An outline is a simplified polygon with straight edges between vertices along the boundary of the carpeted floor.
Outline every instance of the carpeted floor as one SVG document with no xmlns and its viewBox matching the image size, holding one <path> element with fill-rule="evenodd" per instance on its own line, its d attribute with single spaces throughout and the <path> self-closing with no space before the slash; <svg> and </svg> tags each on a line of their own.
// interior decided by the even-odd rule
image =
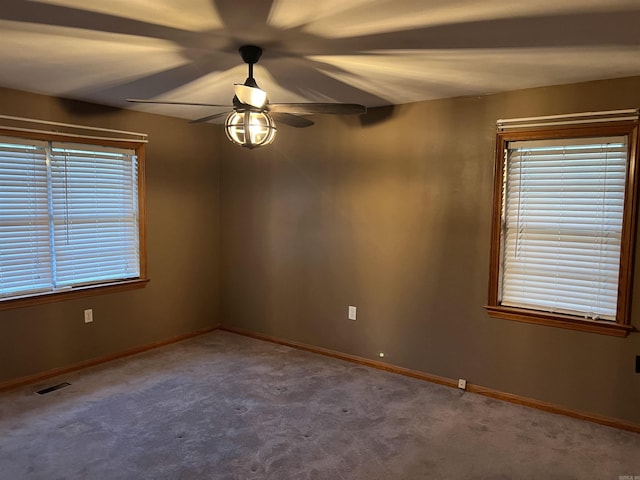
<svg viewBox="0 0 640 480">
<path fill-rule="evenodd" d="M 640 435 L 506 403 L 405 377 L 224 332 L 217 331 L 184 342 L 34 385 L 0 394 L 0 478 L 4 480 L 39 479 L 264 479 L 371 480 L 414 479 L 475 480 L 536 479 L 617 479 L 640 474 Z M 41 396 L 33 391 L 65 381 L 72 385 Z"/>
</svg>

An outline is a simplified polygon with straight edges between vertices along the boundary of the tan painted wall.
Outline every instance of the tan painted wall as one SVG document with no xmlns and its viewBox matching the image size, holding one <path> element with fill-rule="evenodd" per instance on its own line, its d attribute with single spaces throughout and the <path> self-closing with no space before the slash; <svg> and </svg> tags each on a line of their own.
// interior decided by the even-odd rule
<svg viewBox="0 0 640 480">
<path fill-rule="evenodd" d="M 11 115 L 148 133 L 149 143 L 146 152 L 148 260 L 148 271 L 151 281 L 146 288 L 130 292 L 110 294 L 31 307 L 0 311 L 0 383 L 25 376 L 124 351 L 132 348 L 210 327 L 218 323 L 218 174 L 219 128 L 208 125 L 190 125 L 184 120 L 116 110 L 15 91 L 0 89 L 0 114 Z M 82 312 L 86 307 L 94 310 L 94 323 L 84 325 Z"/>
<path fill-rule="evenodd" d="M 370 358 L 384 352 L 389 363 L 455 379 L 466 378 L 469 382 L 575 409 L 640 422 L 640 374 L 634 373 L 635 356 L 640 354 L 640 333 L 624 339 L 490 318 L 483 309 L 487 292 L 495 121 L 504 118 L 635 107 L 640 105 L 640 77 L 625 79 L 528 90 L 475 98 L 461 98 L 421 103 L 371 112 L 364 127 L 357 118 L 318 118 L 317 126 L 298 131 L 282 126 L 273 146 L 248 152 L 225 142 L 221 143 L 221 317 L 223 324 Z M 640 328 L 640 279 L 634 288 L 633 324 Z M 347 305 L 358 306 L 358 321 L 347 321 Z"/>
</svg>

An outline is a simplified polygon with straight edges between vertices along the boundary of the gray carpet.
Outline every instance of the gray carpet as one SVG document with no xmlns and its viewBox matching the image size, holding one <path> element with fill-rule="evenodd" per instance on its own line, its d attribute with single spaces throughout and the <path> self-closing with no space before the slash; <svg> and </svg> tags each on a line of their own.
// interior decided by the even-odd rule
<svg viewBox="0 0 640 480">
<path fill-rule="evenodd" d="M 24 388 L 0 394 L 0 478 L 9 480 L 32 479 L 324 479 L 328 480 L 457 479 L 616 479 L 622 476 L 640 476 L 640 435 L 539 411 L 301 351 L 218 331 L 184 342 Z M 72 385 L 42 396 L 33 391 L 65 380 Z"/>
</svg>

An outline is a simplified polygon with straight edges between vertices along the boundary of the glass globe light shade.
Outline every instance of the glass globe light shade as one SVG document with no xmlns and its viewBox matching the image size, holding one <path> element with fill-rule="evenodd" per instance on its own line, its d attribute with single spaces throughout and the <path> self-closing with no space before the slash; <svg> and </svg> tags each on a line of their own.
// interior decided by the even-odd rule
<svg viewBox="0 0 640 480">
<path fill-rule="evenodd" d="M 236 144 L 252 149 L 260 146 L 269 144 L 274 140 L 276 133 L 276 126 L 269 113 L 242 109 L 244 110 L 233 110 L 227 117 L 225 121 L 225 131 L 229 140 Z"/>
</svg>

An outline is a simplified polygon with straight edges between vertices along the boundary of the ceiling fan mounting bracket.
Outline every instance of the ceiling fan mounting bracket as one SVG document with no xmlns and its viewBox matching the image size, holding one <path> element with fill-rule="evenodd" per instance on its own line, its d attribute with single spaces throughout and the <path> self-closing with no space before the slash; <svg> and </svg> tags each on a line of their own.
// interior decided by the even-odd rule
<svg viewBox="0 0 640 480">
<path fill-rule="evenodd" d="M 260 47 L 252 45 L 244 45 L 239 48 L 239 52 L 244 62 L 250 65 L 255 64 L 258 62 L 262 54 L 262 50 Z"/>
</svg>

